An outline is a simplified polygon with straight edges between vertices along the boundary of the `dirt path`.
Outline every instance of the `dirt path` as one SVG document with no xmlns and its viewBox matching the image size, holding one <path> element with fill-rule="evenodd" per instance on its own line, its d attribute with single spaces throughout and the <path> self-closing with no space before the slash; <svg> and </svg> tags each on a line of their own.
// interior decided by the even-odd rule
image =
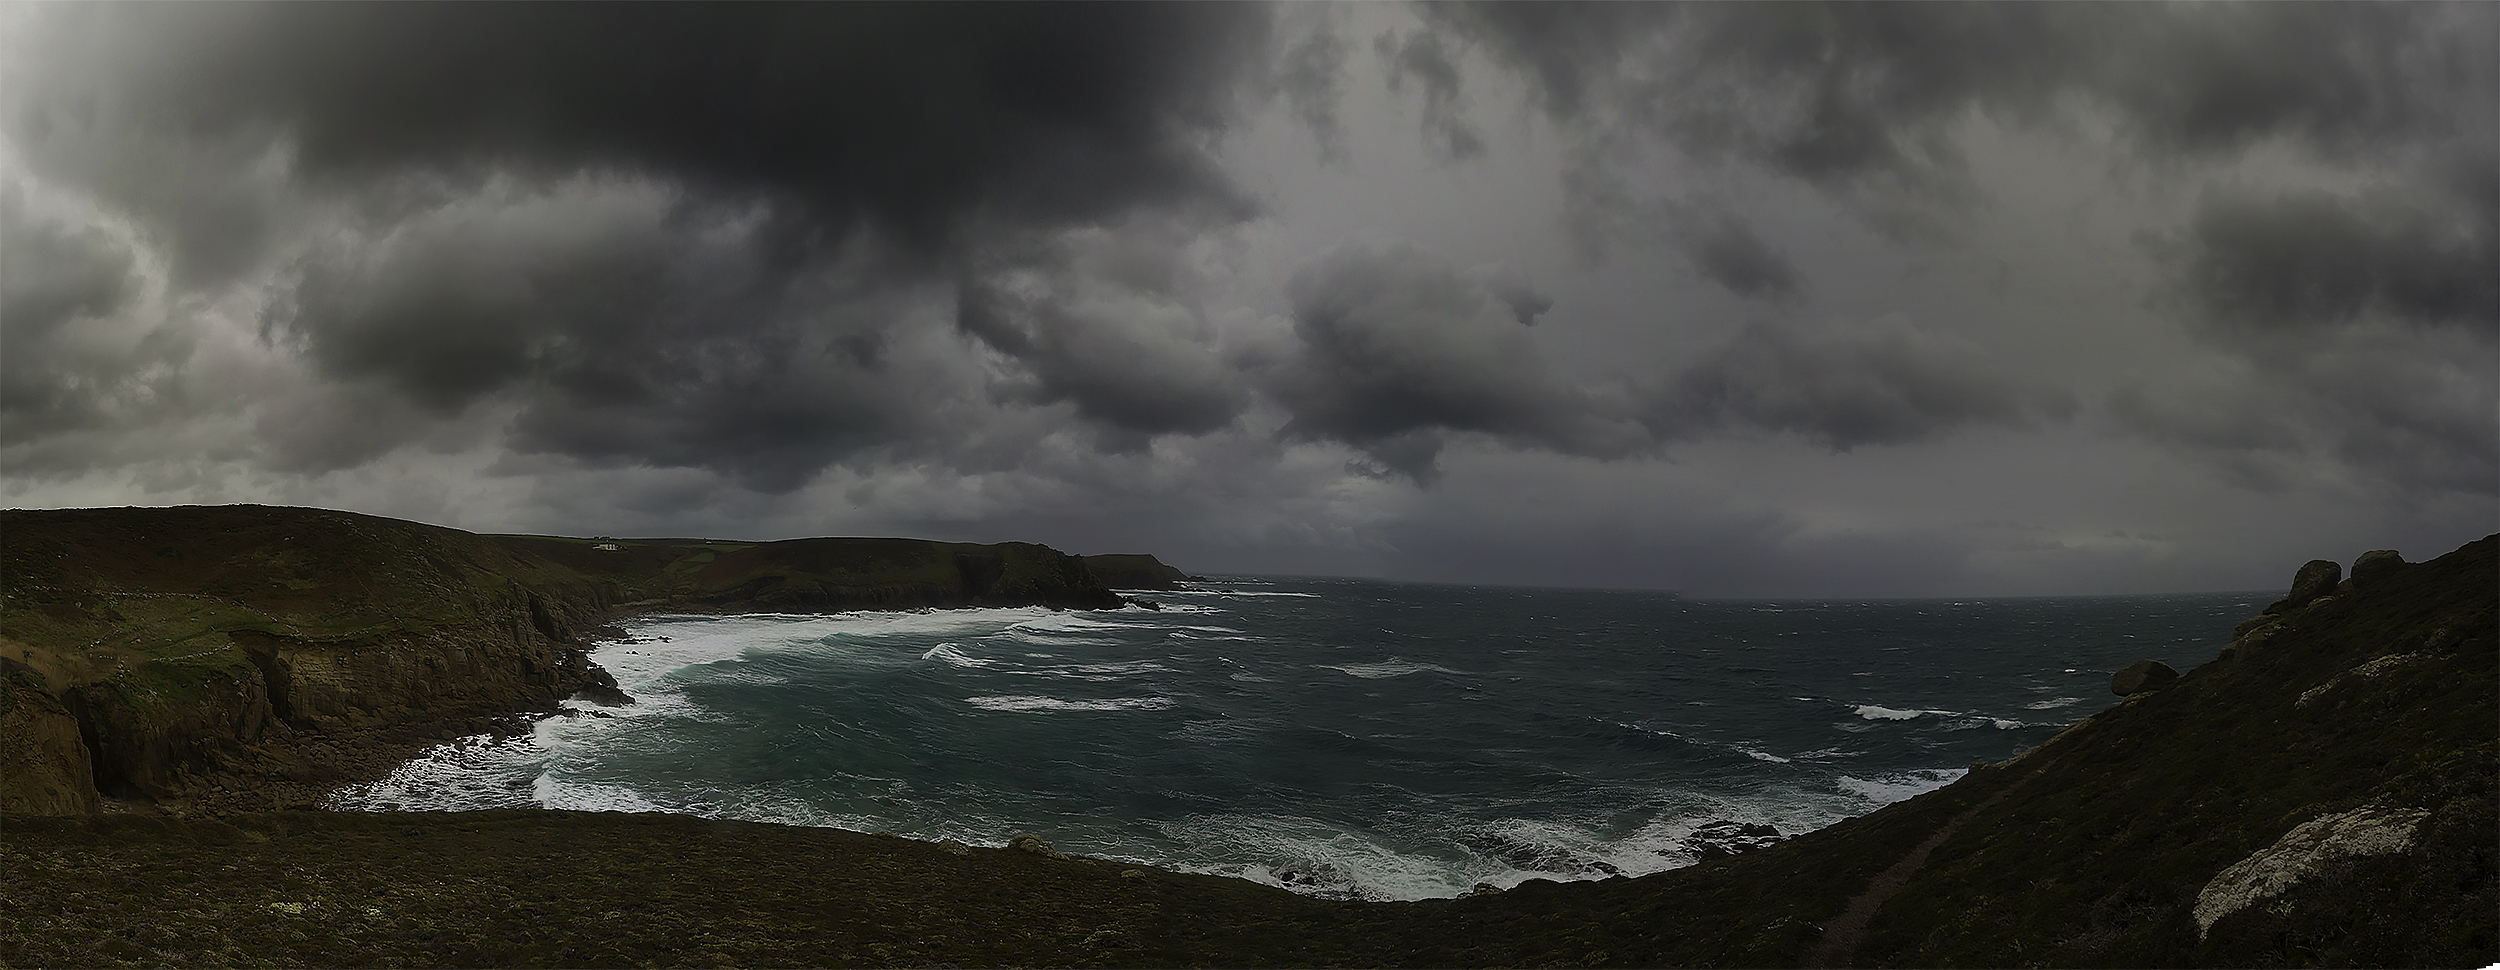
<svg viewBox="0 0 2500 970">
<path fill-rule="evenodd" d="M 1851 899 L 1840 915 L 1826 926 L 1823 939 L 1804 965 L 1816 968 L 1849 968 L 1874 915 L 1882 905 L 1899 892 L 1928 859 L 1931 853 L 1974 816 L 2000 802 L 2041 773 L 2036 769 L 1985 800 L 1955 816 L 1893 865 L 1872 878 L 1862 892 Z"/>
</svg>

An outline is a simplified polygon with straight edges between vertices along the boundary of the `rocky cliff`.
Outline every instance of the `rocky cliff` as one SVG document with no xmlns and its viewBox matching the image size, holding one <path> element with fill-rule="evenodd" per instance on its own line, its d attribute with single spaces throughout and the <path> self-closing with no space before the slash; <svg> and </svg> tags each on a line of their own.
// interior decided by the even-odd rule
<svg viewBox="0 0 2500 970">
<path fill-rule="evenodd" d="M 231 506 L 148 509 L 6 511 L 0 519 L 0 811 L 77 814 L 119 802 L 210 813 L 309 805 L 335 784 L 380 773 L 423 742 L 514 724 L 513 713 L 544 709 L 581 691 L 621 701 L 585 653 L 602 624 L 634 610 L 803 611 L 996 604 L 1104 608 L 1122 604 L 1073 558 L 1030 544 L 971 545 L 904 540 L 815 539 L 759 544 L 688 540 L 595 540 L 483 535 L 371 516 L 310 509 Z"/>
</svg>

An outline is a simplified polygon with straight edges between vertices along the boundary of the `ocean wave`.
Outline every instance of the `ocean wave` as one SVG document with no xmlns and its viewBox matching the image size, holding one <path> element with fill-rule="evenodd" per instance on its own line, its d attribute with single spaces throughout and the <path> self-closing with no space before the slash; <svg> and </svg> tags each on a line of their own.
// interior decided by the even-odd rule
<svg viewBox="0 0 2500 970">
<path fill-rule="evenodd" d="M 971 657 L 963 653 L 957 644 L 947 643 L 932 648 L 921 655 L 922 659 L 936 660 L 955 667 L 968 668 L 996 666 L 996 661 Z"/>
<path fill-rule="evenodd" d="M 1465 672 L 1432 664 L 1407 661 L 1395 656 L 1385 661 L 1363 664 L 1331 665 L 1312 665 L 1317 669 L 1332 669 L 1363 679 L 1384 679 L 1428 671 L 1464 676 Z"/>
<path fill-rule="evenodd" d="M 1893 709 L 1870 704 L 1858 706 L 1855 710 L 1857 716 L 1869 720 L 1908 720 L 1918 718 L 1929 712 L 1917 710 L 1905 710 Z"/>
<path fill-rule="evenodd" d="M 2045 710 L 2072 705 L 2081 702 L 2082 698 L 2076 697 L 2058 697 L 2029 703 L 2023 705 L 2026 709 L 2037 710 Z"/>
<path fill-rule="evenodd" d="M 1865 799 L 1875 807 L 1885 806 L 1942 788 L 1967 774 L 1967 769 L 1923 769 L 1909 772 L 1879 776 L 1873 779 L 1863 779 L 1847 775 L 1840 776 L 1836 781 L 1840 789 Z"/>
<path fill-rule="evenodd" d="M 1121 698 L 1097 700 L 1070 700 L 1040 696 L 1014 695 L 967 698 L 967 703 L 985 710 L 1004 712 L 1030 712 L 1160 710 L 1173 706 L 1175 701 L 1168 697 Z"/>
</svg>

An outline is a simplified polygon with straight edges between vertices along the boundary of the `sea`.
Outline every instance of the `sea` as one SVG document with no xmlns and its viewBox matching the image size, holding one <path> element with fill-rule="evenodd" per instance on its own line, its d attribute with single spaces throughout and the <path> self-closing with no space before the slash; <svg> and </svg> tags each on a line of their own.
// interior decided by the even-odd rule
<svg viewBox="0 0 2500 970">
<path fill-rule="evenodd" d="M 650 615 L 592 654 L 637 702 L 609 709 L 574 700 L 523 736 L 472 736 L 428 751 L 381 781 L 335 792 L 328 808 L 367 811 L 513 808 L 659 812 L 856 830 L 994 846 L 1030 831 L 1066 852 L 1249 879 L 1328 898 L 1398 900 L 1453 896 L 1476 885 L 1636 876 L 1695 863 L 1694 830 L 1733 821 L 1797 835 L 1951 783 L 1976 762 L 2005 760 L 2112 703 L 2110 673 L 2144 657 L 2184 670 L 2216 657 L 2234 622 L 2262 609 L 2267 593 L 1948 600 L 1716 600 L 1654 592 L 1415 584 L 1344 578 L 1212 577 L 1181 590 L 1134 594 L 1161 607 L 1095 611 L 1006 608 L 796 615 Z"/>
</svg>

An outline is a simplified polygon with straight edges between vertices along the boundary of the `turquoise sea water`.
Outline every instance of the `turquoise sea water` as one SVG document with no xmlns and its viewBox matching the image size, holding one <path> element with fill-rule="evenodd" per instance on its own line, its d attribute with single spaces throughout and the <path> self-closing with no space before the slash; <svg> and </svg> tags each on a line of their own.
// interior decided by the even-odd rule
<svg viewBox="0 0 2500 970">
<path fill-rule="evenodd" d="M 2110 703 L 2109 672 L 2147 656 L 2184 670 L 2214 657 L 2235 621 L 2263 607 L 2264 594 L 1896 601 L 1689 601 L 1661 593 L 1420 585 L 1344 579 L 1237 578 L 1143 595 L 1164 607 L 1087 613 L 1035 609 L 647 618 L 595 656 L 639 702 L 598 717 L 549 718 L 530 737 L 444 746 L 333 803 L 358 810 L 518 807 L 669 811 L 997 844 L 1029 830 L 1067 851 L 1260 880 L 1330 897 L 1401 899 L 1453 895 L 1475 884 L 1642 874 L 1693 862 L 1681 839 L 1718 818 L 1770 824 L 1793 835 L 1947 784 L 1975 760 L 2001 760 Z"/>
</svg>

